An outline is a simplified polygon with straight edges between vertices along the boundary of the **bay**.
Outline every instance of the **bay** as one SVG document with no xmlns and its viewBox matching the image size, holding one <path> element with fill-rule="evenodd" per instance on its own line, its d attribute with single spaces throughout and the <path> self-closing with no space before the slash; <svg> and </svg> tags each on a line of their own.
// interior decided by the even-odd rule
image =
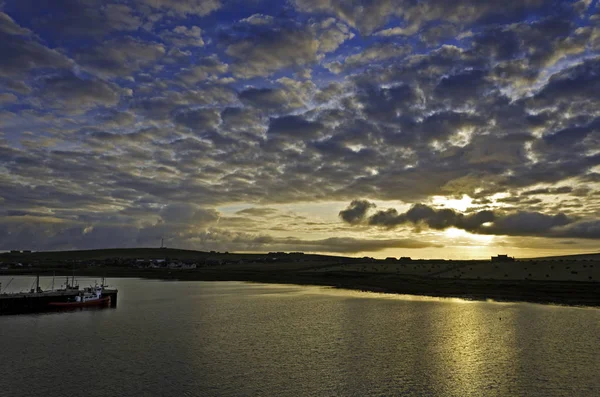
<svg viewBox="0 0 600 397">
<path fill-rule="evenodd" d="M 115 396 L 531 396 L 600 396 L 600 309 L 517 303 L 484 302 L 372 293 L 320 287 L 229 282 L 186 282 L 131 279 L 110 279 L 110 285 L 119 288 L 118 308 L 110 309 L 9 316 L 0 316 L 0 396 Z M 18 276 L 9 289 L 28 289 L 33 278 Z M 42 278 L 42 286 L 49 286 L 51 278 Z M 79 280 L 82 285 L 92 284 L 95 280 Z M 2 277 L 0 281 L 6 286 L 9 279 Z"/>
</svg>

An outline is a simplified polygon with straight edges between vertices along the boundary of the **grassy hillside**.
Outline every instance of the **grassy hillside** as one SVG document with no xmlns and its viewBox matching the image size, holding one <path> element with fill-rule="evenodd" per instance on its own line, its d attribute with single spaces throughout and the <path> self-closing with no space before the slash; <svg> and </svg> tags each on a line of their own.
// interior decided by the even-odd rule
<svg viewBox="0 0 600 397">
<path fill-rule="evenodd" d="M 572 255 L 554 256 L 545 257 L 529 258 L 521 258 L 518 260 L 575 260 L 573 261 L 582 260 L 600 260 L 600 253 L 587 253 L 585 254 L 576 254 Z"/>
<path fill-rule="evenodd" d="M 244 259 L 248 260 L 265 257 L 267 253 L 262 254 L 230 253 L 206 252 L 200 251 L 165 248 L 127 248 L 125 249 L 111 249 L 89 250 L 67 251 L 55 251 L 24 253 L 6 253 L 0 254 L 0 262 L 10 262 L 33 263 L 52 265 L 68 262 L 91 261 L 97 260 L 120 259 L 142 259 L 147 260 L 154 259 L 185 260 L 202 260 L 208 258 L 227 260 L 240 260 Z M 336 258 L 331 256 L 306 254 L 301 256 L 305 259 L 310 259 L 315 260 Z M 291 253 L 290 257 L 297 256 Z"/>
</svg>

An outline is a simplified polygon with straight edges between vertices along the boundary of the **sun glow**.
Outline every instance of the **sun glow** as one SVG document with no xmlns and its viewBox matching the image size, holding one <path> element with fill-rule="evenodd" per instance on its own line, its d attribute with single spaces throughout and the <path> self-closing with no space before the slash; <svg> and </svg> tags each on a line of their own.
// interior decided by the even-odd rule
<svg viewBox="0 0 600 397">
<path fill-rule="evenodd" d="M 433 196 L 432 201 L 434 205 L 459 211 L 464 211 L 472 205 L 472 199 L 467 195 L 463 195 L 461 199 L 448 198 L 444 196 Z"/>
<path fill-rule="evenodd" d="M 445 237 L 455 240 L 460 239 L 470 240 L 482 244 L 489 244 L 494 239 L 494 235 L 485 235 L 473 234 L 461 229 L 452 227 L 444 230 Z"/>
</svg>

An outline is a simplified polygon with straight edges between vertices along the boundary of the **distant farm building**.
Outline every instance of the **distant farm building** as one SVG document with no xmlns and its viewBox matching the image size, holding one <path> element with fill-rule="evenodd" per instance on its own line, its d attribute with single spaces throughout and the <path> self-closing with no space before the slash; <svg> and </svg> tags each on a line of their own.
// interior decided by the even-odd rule
<svg viewBox="0 0 600 397">
<path fill-rule="evenodd" d="M 492 262 L 514 262 L 515 260 L 515 258 L 514 257 L 510 257 L 507 255 L 499 255 L 495 256 L 492 256 L 491 259 Z"/>
</svg>

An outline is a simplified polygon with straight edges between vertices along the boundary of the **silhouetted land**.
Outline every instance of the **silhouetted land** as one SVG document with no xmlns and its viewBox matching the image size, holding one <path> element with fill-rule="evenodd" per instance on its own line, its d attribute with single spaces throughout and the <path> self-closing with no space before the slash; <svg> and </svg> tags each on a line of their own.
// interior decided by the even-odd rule
<svg viewBox="0 0 600 397">
<path fill-rule="evenodd" d="M 509 263 L 493 263 L 486 261 L 415 260 L 409 261 L 393 261 L 320 255 L 275 253 L 265 254 L 236 254 L 167 249 L 119 249 L 104 250 L 47 252 L 0 254 L 0 274 L 7 275 L 25 274 L 68 275 L 74 273 L 80 277 L 134 277 L 169 280 L 234 281 L 320 285 L 379 292 L 449 297 L 459 297 L 478 300 L 521 301 L 575 305 L 600 306 L 600 255 L 573 256 L 556 259 L 540 258 Z"/>
</svg>

